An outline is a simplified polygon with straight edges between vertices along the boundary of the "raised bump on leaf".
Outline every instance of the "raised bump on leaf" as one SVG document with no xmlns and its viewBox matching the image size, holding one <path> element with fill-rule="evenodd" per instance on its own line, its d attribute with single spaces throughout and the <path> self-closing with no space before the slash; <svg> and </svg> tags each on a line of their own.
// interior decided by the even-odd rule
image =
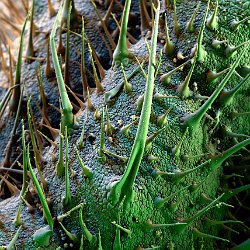
<svg viewBox="0 0 250 250">
<path fill-rule="evenodd" d="M 176 60 L 182 61 L 186 58 L 183 54 L 182 51 L 179 51 L 177 54 L 176 58 L 178 59 Z"/>
<path fill-rule="evenodd" d="M 94 117 L 96 120 L 100 120 L 101 119 L 101 115 L 98 107 L 97 107 L 94 113 Z"/>
</svg>

